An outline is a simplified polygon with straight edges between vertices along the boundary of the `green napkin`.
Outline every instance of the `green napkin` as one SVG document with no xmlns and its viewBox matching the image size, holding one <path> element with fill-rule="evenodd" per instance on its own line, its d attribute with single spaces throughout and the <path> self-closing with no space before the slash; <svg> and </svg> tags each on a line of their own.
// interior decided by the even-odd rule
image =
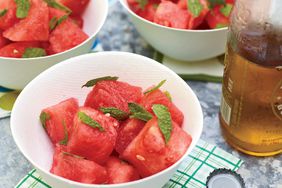
<svg viewBox="0 0 282 188">
<path fill-rule="evenodd" d="M 192 62 L 188 62 L 176 60 L 168 57 L 156 51 L 155 51 L 154 55 L 154 59 L 163 64 L 175 72 L 181 77 L 185 80 L 207 81 L 208 82 L 217 82 L 221 83 L 222 81 L 223 72 L 224 68 L 223 64 L 224 60 L 224 55 L 214 58 L 202 61 Z"/>
<path fill-rule="evenodd" d="M 192 188 L 206 188 L 206 179 L 210 172 L 211 172 L 215 169 L 222 168 L 230 169 L 236 172 L 244 162 L 242 160 L 232 155 L 217 147 L 200 139 L 196 146 L 192 151 L 181 164 L 177 171 L 165 185 L 163 188 L 183 188 L 187 187 Z M 33 170 L 26 175 L 16 186 L 16 188 L 51 188 L 48 183 L 44 181 L 34 168 Z"/>
</svg>

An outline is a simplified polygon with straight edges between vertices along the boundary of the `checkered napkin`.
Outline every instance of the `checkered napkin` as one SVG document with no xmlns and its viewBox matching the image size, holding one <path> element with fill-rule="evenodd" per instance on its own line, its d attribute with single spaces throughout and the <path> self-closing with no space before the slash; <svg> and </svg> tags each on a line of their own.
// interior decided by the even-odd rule
<svg viewBox="0 0 282 188">
<path fill-rule="evenodd" d="M 237 171 L 243 163 L 243 161 L 219 148 L 218 147 L 200 140 L 190 154 L 184 161 L 180 166 L 176 173 L 172 177 L 166 184 L 163 188 L 202 188 L 206 187 L 206 180 L 209 173 L 216 169 L 221 168 L 225 168 Z M 51 188 L 48 183 L 44 181 L 34 168 L 29 174 L 22 179 L 15 188 Z"/>
</svg>

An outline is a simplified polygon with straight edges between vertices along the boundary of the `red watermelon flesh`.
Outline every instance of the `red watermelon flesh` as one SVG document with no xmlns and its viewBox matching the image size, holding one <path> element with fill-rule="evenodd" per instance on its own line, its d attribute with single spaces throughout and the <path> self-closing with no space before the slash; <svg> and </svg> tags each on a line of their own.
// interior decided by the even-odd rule
<svg viewBox="0 0 282 188">
<path fill-rule="evenodd" d="M 145 125 L 145 122 L 141 120 L 135 119 L 128 119 L 120 125 L 120 127 L 118 131 L 117 142 L 116 140 L 115 150 L 121 155 L 126 148 L 131 142 L 139 133 Z"/>
<path fill-rule="evenodd" d="M 113 184 L 124 183 L 137 180 L 141 178 L 135 168 L 126 162 L 119 159 L 120 158 L 114 157 L 110 157 L 108 161 L 106 162 L 105 166 L 107 170 L 108 176 L 108 180 L 107 184 Z"/>
<path fill-rule="evenodd" d="M 11 43 L 5 46 L 0 49 L 0 57 L 5 57 L 18 58 L 22 58 L 22 57 L 24 53 L 26 48 L 31 48 L 40 47 L 40 46 L 39 42 L 14 42 L 16 43 Z"/>
<path fill-rule="evenodd" d="M 5 30 L 12 26 L 17 22 L 20 20 L 16 17 L 16 4 L 14 0 L 0 0 L 0 10 L 2 10 L 7 9 L 7 13 L 4 16 L 0 17 L 0 29 Z"/>
<path fill-rule="evenodd" d="M 229 23 L 229 18 L 222 14 L 220 10 L 225 6 L 223 5 L 217 5 L 209 12 L 207 18 L 206 16 L 206 20 L 210 28 L 214 29 L 215 28 L 219 28 L 226 27 L 228 26 L 230 22 Z M 230 4 L 228 5 L 232 6 L 234 5 Z"/>
<path fill-rule="evenodd" d="M 62 146 L 57 146 L 53 157 L 53 163 L 50 172 L 57 175 L 77 182 L 93 184 L 102 184 L 106 182 L 107 180 L 107 172 L 105 168 L 96 163 L 71 154 L 71 153 L 66 152 L 65 153 L 66 149 L 61 147 Z"/>
<path fill-rule="evenodd" d="M 141 101 L 141 104 L 145 109 L 153 114 L 152 106 L 155 104 L 161 104 L 167 107 L 168 107 L 169 110 L 173 121 L 175 121 L 178 125 L 182 126 L 183 120 L 184 120 L 184 116 L 182 112 L 175 106 L 173 102 L 171 102 L 169 98 L 160 90 L 159 89 L 145 95 L 144 96 Z"/>
<path fill-rule="evenodd" d="M 60 3 L 66 6 L 72 10 L 72 15 L 81 15 L 83 13 L 87 6 L 90 0 L 56 0 Z"/>
<path fill-rule="evenodd" d="M 137 103 L 140 102 L 142 95 L 142 88 L 130 85 L 130 84 L 124 82 L 118 81 L 99 81 L 95 86 L 91 92 L 89 93 L 85 102 L 85 106 L 91 107 L 97 109 L 101 107 L 114 107 L 124 111 L 129 112 L 128 108 L 128 104 L 129 102 L 133 102 Z"/>
<path fill-rule="evenodd" d="M 84 22 L 82 17 L 80 16 L 70 16 L 70 19 L 78 26 L 80 27 L 78 28 L 83 28 L 83 26 Z"/>
<path fill-rule="evenodd" d="M 85 157 L 86 159 L 94 161 L 100 164 L 102 164 L 107 161 L 114 148 L 116 141 L 117 133 L 115 127 L 118 127 L 118 121 L 111 117 L 109 117 L 98 111 L 91 108 L 83 107 L 79 109 L 79 112 L 82 112 L 86 114 L 101 125 L 104 129 L 104 131 L 101 131 L 97 128 L 93 128 L 86 124 L 81 121 L 77 115 L 75 116 L 74 121 L 74 125 L 73 130 L 68 143 L 68 150 L 72 153 Z"/>
<path fill-rule="evenodd" d="M 78 103 L 77 99 L 71 98 L 70 98 L 55 105 L 47 108 L 42 111 L 49 115 L 46 115 L 51 117 L 46 120 L 45 128 L 53 144 L 55 144 L 65 139 L 65 132 L 66 130 L 69 138 L 70 135 L 72 130 L 74 117 L 78 109 Z"/>
<path fill-rule="evenodd" d="M 154 22 L 164 26 L 182 29 L 187 29 L 187 25 L 190 18 L 188 12 L 180 8 L 175 4 L 170 1 L 162 1 L 159 5 L 157 9 L 156 13 L 154 17 Z"/>
<path fill-rule="evenodd" d="M 189 135 L 183 130 L 175 123 L 173 121 L 173 127 L 170 139 L 168 143 L 166 144 L 163 136 L 158 126 L 157 118 L 153 118 L 152 120 L 148 121 L 146 125 L 138 135 L 129 145 L 121 156 L 122 159 L 126 160 L 136 168 L 139 173 L 142 177 L 147 177 L 157 173 L 167 168 L 172 165 L 176 162 L 184 155 L 188 148 L 192 140 L 191 136 Z"/>
<path fill-rule="evenodd" d="M 58 9 L 52 8 L 53 7 L 48 7 L 49 11 L 49 22 L 50 22 L 52 18 L 56 17 L 58 19 L 68 14 L 66 13 L 65 12 Z"/>
<path fill-rule="evenodd" d="M 178 2 L 178 6 L 182 9 L 186 11 L 188 10 L 188 12 L 190 19 L 189 18 L 187 29 L 195 29 L 203 22 L 209 11 L 209 4 L 207 0 L 195 0 L 198 1 L 200 3 L 201 9 L 201 13 L 200 11 L 199 15 L 195 15 L 191 10 L 190 7 L 192 8 L 190 5 L 189 9 L 187 5 L 187 0 L 181 0 Z"/>
<path fill-rule="evenodd" d="M 10 42 L 8 39 L 4 38 L 2 34 L 4 32 L 0 31 L 0 49 L 6 45 Z"/>
<path fill-rule="evenodd" d="M 49 37 L 49 13 L 47 4 L 44 1 L 40 0 L 31 0 L 31 6 L 27 17 L 21 20 L 12 27 L 11 27 L 4 32 L 3 35 L 10 40 L 15 41 L 48 41 Z"/>
<path fill-rule="evenodd" d="M 155 14 L 158 4 L 162 1 L 158 0 L 149 0 L 147 4 L 143 7 L 141 5 L 137 0 L 128 0 L 128 4 L 130 8 L 134 12 L 138 15 L 146 19 L 146 20 L 153 21 L 154 19 Z"/>
<path fill-rule="evenodd" d="M 55 53 L 59 53 L 70 49 L 80 44 L 86 40 L 88 39 L 88 35 L 82 31 L 79 27 L 68 18 L 60 24 L 56 26 L 56 28 L 51 32 L 49 40 L 51 47 L 52 51 Z"/>
</svg>

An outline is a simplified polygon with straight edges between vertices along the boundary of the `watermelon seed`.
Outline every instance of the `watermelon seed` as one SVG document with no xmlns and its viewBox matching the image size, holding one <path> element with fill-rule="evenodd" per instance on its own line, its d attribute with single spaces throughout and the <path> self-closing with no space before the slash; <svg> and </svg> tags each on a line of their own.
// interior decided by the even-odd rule
<svg viewBox="0 0 282 188">
<path fill-rule="evenodd" d="M 145 161 L 145 158 L 144 157 L 140 155 L 136 155 L 136 158 L 141 161 Z"/>
</svg>

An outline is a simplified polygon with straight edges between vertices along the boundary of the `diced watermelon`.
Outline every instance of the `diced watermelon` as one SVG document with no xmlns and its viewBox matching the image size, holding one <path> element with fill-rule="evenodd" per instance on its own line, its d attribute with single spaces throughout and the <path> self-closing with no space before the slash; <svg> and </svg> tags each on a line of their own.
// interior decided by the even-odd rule
<svg viewBox="0 0 282 188">
<path fill-rule="evenodd" d="M 135 168 L 126 162 L 119 159 L 120 158 L 114 157 L 110 157 L 108 161 L 106 162 L 105 166 L 107 170 L 108 176 L 108 180 L 107 184 L 113 184 L 124 183 L 140 179 L 140 177 L 138 173 Z"/>
<path fill-rule="evenodd" d="M 134 0 L 128 0 L 128 4 L 131 10 L 132 10 L 138 15 L 146 19 L 146 20 L 153 21 L 154 19 L 155 13 L 158 6 L 161 1 L 159 0 L 150 0 L 144 5 L 141 4 L 140 1 Z"/>
<path fill-rule="evenodd" d="M 142 99 L 140 104 L 148 111 L 152 113 L 153 113 L 152 106 L 155 104 L 161 104 L 167 107 L 168 107 L 169 110 L 173 121 L 174 121 L 180 126 L 182 125 L 184 118 L 184 116 L 182 112 L 175 106 L 173 102 L 171 102 L 169 98 L 160 90 L 159 89 L 144 95 L 144 97 Z"/>
<path fill-rule="evenodd" d="M 8 38 L 9 40 L 16 41 L 48 41 L 49 37 L 49 13 L 47 4 L 44 1 L 40 0 L 31 0 L 31 6 L 27 17 L 23 19 L 8 29 L 3 33 L 4 37 Z"/>
<path fill-rule="evenodd" d="M 96 184 L 102 184 L 106 182 L 107 180 L 107 172 L 105 168 L 96 163 L 95 162 L 84 159 L 79 156 L 72 155 L 71 153 L 66 152 L 66 149 L 61 147 L 62 146 L 57 146 L 54 154 L 52 167 L 50 171 L 52 173 L 65 178 L 75 181 L 83 183 Z"/>
<path fill-rule="evenodd" d="M 66 15 L 67 15 L 67 13 L 58 9 L 52 8 L 53 7 L 48 7 L 49 11 L 49 22 L 50 22 L 52 18 L 57 17 L 55 18 L 60 18 Z"/>
<path fill-rule="evenodd" d="M 40 46 L 39 42 L 14 42 L 16 43 L 11 43 L 5 46 L 0 49 L 0 57 L 5 57 L 18 58 L 22 58 L 22 57 L 24 53 L 26 48 L 31 48 L 40 47 Z"/>
<path fill-rule="evenodd" d="M 0 49 L 9 43 L 9 40 L 3 37 L 2 33 L 4 32 L 0 31 Z"/>
<path fill-rule="evenodd" d="M 79 27 L 68 18 L 69 19 L 67 19 L 58 25 L 57 25 L 55 29 L 51 32 L 49 40 L 51 47 L 52 51 L 55 53 L 59 53 L 70 49 L 80 44 L 85 41 L 88 37 L 88 35 L 82 31 Z"/>
<path fill-rule="evenodd" d="M 70 152 L 84 157 L 89 160 L 95 161 L 100 164 L 102 164 L 107 161 L 114 148 L 116 141 L 117 133 L 115 127 L 119 125 L 118 121 L 111 117 L 109 117 L 98 111 L 91 108 L 83 107 L 78 110 L 84 113 L 100 124 L 104 129 L 104 131 L 99 130 L 98 128 L 94 128 L 84 123 L 79 119 L 78 115 L 75 116 L 74 121 L 74 126 L 68 144 L 68 148 Z"/>
<path fill-rule="evenodd" d="M 208 14 L 206 18 L 206 20 L 208 24 L 211 29 L 218 28 L 226 27 L 228 26 L 230 22 L 229 21 L 229 16 L 230 15 L 226 16 L 221 12 L 224 8 L 226 6 L 232 7 L 234 5 L 230 4 L 225 4 L 227 5 L 218 5 L 213 8 Z"/>
<path fill-rule="evenodd" d="M 180 128 L 176 123 L 172 123 L 173 127 L 170 139 L 167 144 L 166 144 L 163 136 L 158 126 L 157 118 L 153 118 L 152 120 L 148 121 L 146 125 L 138 135 L 129 145 L 121 156 L 122 159 L 126 160 L 135 167 L 141 176 L 142 177 L 146 177 L 152 175 L 161 171 L 167 168 L 172 165 L 176 162 L 184 155 L 188 148 L 190 144 L 192 139 L 190 135 Z"/>
<path fill-rule="evenodd" d="M 187 29 L 187 25 L 190 18 L 190 17 L 187 11 L 183 10 L 180 8 L 175 4 L 170 1 L 162 1 L 159 5 L 157 9 L 156 13 L 154 17 L 154 22 L 164 26 L 182 29 Z"/>
<path fill-rule="evenodd" d="M 195 0 L 191 1 L 185 0 L 181 0 L 178 2 L 178 6 L 184 10 L 188 11 L 189 16 L 190 18 L 188 24 L 188 29 L 194 29 L 198 27 L 203 21 L 207 15 L 209 11 L 209 4 L 207 0 Z M 187 7 L 187 2 L 190 3 L 199 3 L 195 5 L 192 5 L 194 6 L 188 4 L 188 6 Z M 201 12 L 198 12 L 198 8 L 200 11 Z M 195 8 L 196 6 L 197 8 Z"/>
<path fill-rule="evenodd" d="M 118 134 L 115 149 L 121 155 L 126 148 L 131 142 L 139 133 L 142 129 L 144 127 L 145 123 L 144 121 L 136 119 L 128 119 L 120 125 L 120 127 L 118 131 Z"/>
<path fill-rule="evenodd" d="M 20 20 L 16 17 L 16 5 L 14 0 L 0 0 L 0 10 L 7 10 L 6 14 L 4 16 L 0 17 L 0 29 L 5 30 L 12 26 L 17 22 Z"/>
<path fill-rule="evenodd" d="M 46 131 L 50 138 L 53 144 L 59 143 L 65 139 L 67 133 L 67 139 L 70 136 L 72 127 L 73 127 L 73 121 L 74 117 L 77 112 L 78 108 L 78 103 L 77 99 L 71 98 L 54 105 L 43 110 L 40 117 L 44 116 L 47 117 L 45 122 L 42 122 L 45 127 Z"/>
<path fill-rule="evenodd" d="M 57 1 L 71 9 L 72 11 L 72 15 L 81 15 L 83 13 L 87 6 L 89 2 L 89 0 L 59 0 Z"/>
<path fill-rule="evenodd" d="M 116 81 L 99 81 L 95 86 L 91 92 L 89 93 L 85 102 L 85 106 L 91 107 L 97 109 L 101 107 L 114 107 L 124 111 L 128 112 L 128 104 L 129 102 L 133 102 L 137 103 L 140 102 L 142 95 L 142 88 L 130 85 L 130 84 L 124 82 Z"/>
<path fill-rule="evenodd" d="M 70 19 L 78 26 L 80 27 L 78 28 L 83 28 L 83 26 L 84 22 L 82 17 L 78 16 L 70 16 Z"/>
</svg>

